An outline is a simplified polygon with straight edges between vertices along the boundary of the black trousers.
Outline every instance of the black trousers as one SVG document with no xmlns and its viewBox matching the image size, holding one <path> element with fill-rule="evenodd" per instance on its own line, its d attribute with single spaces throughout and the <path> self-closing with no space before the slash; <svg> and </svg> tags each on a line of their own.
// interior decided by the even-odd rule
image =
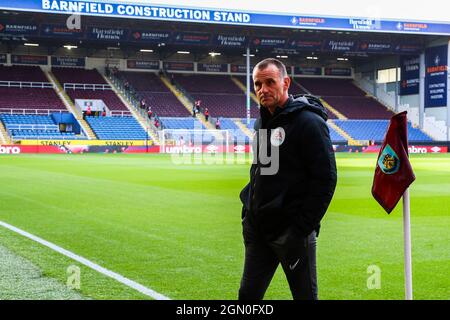
<svg viewBox="0 0 450 320">
<path fill-rule="evenodd" d="M 304 243 L 299 246 L 303 248 L 298 253 L 287 257 L 280 256 L 273 247 L 249 228 L 244 227 L 245 261 L 244 268 L 239 291 L 239 300 L 259 300 L 263 299 L 265 293 L 279 264 L 281 264 L 289 285 L 294 300 L 318 300 L 318 295 L 316 264 L 316 232 L 314 231 L 304 239 Z"/>
</svg>

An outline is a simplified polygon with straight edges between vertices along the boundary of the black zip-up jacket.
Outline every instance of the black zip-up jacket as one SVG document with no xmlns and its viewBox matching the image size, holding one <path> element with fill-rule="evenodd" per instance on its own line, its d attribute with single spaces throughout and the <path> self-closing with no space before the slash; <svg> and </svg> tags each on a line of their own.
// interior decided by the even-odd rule
<svg viewBox="0 0 450 320">
<path fill-rule="evenodd" d="M 279 168 L 277 173 L 273 175 L 261 175 L 261 169 L 270 166 L 262 164 L 259 157 L 250 168 L 250 182 L 241 192 L 240 197 L 243 204 L 242 217 L 245 231 L 249 227 L 267 240 L 282 245 L 292 241 L 298 241 L 305 238 L 314 230 L 318 231 L 320 227 L 320 222 L 326 211 L 334 193 L 337 179 L 336 163 L 327 125 L 327 114 L 319 99 L 309 95 L 290 97 L 283 108 L 277 107 L 273 115 L 264 107 L 260 108 L 260 118 L 256 121 L 255 126 L 258 149 L 262 145 L 258 135 L 262 128 L 267 130 L 267 145 L 270 150 L 270 136 L 277 133 L 276 128 L 284 128 L 285 138 L 278 136 L 278 143 L 284 139 L 279 148 Z M 254 153 L 256 152 L 254 143 Z"/>
</svg>

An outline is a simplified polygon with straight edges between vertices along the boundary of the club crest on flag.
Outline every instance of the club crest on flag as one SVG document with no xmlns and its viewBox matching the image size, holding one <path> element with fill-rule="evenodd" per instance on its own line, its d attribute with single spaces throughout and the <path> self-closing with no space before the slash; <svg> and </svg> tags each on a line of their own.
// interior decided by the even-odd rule
<svg viewBox="0 0 450 320">
<path fill-rule="evenodd" d="M 399 158 L 395 152 L 388 143 L 383 150 L 380 156 L 378 161 L 378 165 L 383 173 L 388 174 L 394 174 L 398 171 L 400 166 L 400 162 Z"/>
</svg>

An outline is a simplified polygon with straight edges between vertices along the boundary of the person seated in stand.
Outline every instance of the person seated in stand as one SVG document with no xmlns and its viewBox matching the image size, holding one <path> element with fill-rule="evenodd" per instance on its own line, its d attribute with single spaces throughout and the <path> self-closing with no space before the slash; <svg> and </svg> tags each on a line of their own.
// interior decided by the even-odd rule
<svg viewBox="0 0 450 320">
<path fill-rule="evenodd" d="M 220 121 L 218 117 L 215 124 L 216 129 L 219 130 L 220 130 Z"/>
</svg>

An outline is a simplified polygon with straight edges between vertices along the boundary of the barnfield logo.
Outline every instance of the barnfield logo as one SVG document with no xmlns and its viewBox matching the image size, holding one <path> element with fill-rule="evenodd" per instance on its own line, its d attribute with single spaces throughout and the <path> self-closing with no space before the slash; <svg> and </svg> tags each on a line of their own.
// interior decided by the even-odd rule
<svg viewBox="0 0 450 320">
<path fill-rule="evenodd" d="M 400 161 L 397 155 L 394 150 L 393 150 L 389 144 L 387 144 L 383 150 L 380 156 L 378 161 L 378 165 L 384 174 L 394 174 L 399 170 L 400 166 Z"/>
<path fill-rule="evenodd" d="M 284 142 L 285 138 L 285 132 L 283 128 L 282 127 L 278 127 L 272 131 L 270 141 L 273 147 L 278 147 Z"/>
<path fill-rule="evenodd" d="M 439 66 L 440 60 L 439 54 L 438 56 L 437 54 L 434 60 L 435 65 L 438 66 Z"/>
<path fill-rule="evenodd" d="M 141 33 L 136 31 L 136 33 L 135 31 L 132 35 L 135 40 L 137 40 L 141 39 Z"/>
</svg>

